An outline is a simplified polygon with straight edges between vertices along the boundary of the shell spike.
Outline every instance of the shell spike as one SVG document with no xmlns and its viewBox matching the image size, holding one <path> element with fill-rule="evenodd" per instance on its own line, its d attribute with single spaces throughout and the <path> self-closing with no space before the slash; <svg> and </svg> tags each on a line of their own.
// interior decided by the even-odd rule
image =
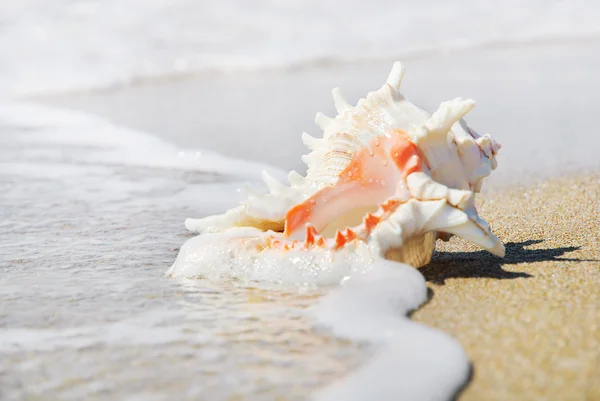
<svg viewBox="0 0 600 401">
<path fill-rule="evenodd" d="M 305 132 L 302 135 L 302 140 L 305 145 L 311 150 L 315 150 L 320 148 L 322 146 L 323 140 L 313 137 L 309 134 Z"/>
<path fill-rule="evenodd" d="M 394 62 L 392 69 L 386 81 L 387 85 L 394 89 L 398 92 L 400 89 L 401 83 L 404 75 L 405 69 L 401 62 L 397 61 L 398 62 Z"/>
<path fill-rule="evenodd" d="M 276 194 L 280 193 L 286 189 L 287 189 L 287 187 L 279 182 L 279 181 L 269 174 L 268 174 L 266 170 L 263 170 L 261 176 L 263 180 L 269 189 L 269 190 L 272 194 Z"/>
<path fill-rule="evenodd" d="M 301 156 L 301 159 L 307 166 L 311 166 L 313 162 L 313 161 L 317 160 L 318 155 L 317 157 L 314 153 L 310 152 L 312 153 Z"/>
<path fill-rule="evenodd" d="M 334 120 L 320 112 L 318 112 L 315 117 L 315 122 L 321 129 L 325 130 L 329 124 Z"/>
<path fill-rule="evenodd" d="M 428 175 L 422 172 L 417 172 L 410 174 L 407 178 L 407 186 L 412 196 L 418 199 L 425 200 L 434 200 L 445 199 L 453 206 L 464 209 L 474 205 L 474 192 L 467 190 L 454 189 L 439 183 L 434 180 Z"/>
<path fill-rule="evenodd" d="M 349 109 L 352 107 L 344 98 L 342 93 L 341 88 L 337 87 L 332 90 L 332 94 L 336 110 L 340 114 Z"/>
<path fill-rule="evenodd" d="M 295 170 L 291 170 L 288 175 L 288 179 L 291 185 L 294 186 L 300 186 L 304 184 L 305 178 L 297 172 Z"/>
<path fill-rule="evenodd" d="M 316 229 L 309 223 L 307 223 L 305 227 L 305 233 L 306 231 L 305 238 L 305 247 L 307 248 L 309 247 L 315 243 L 315 239 L 318 238 L 318 233 Z"/>
<path fill-rule="evenodd" d="M 456 98 L 456 99 L 442 103 L 438 109 L 425 123 L 426 130 L 431 133 L 435 133 L 446 134 L 454 124 L 465 116 L 469 111 L 473 109 L 475 105 L 475 101 L 471 99 Z"/>
<path fill-rule="evenodd" d="M 440 231 L 456 235 L 462 238 L 470 241 L 480 246 L 496 256 L 501 257 L 505 257 L 505 249 L 504 245 L 497 237 L 487 230 L 482 229 L 480 225 L 475 222 L 473 218 L 469 218 L 462 224 L 450 227 L 440 229 Z"/>
</svg>

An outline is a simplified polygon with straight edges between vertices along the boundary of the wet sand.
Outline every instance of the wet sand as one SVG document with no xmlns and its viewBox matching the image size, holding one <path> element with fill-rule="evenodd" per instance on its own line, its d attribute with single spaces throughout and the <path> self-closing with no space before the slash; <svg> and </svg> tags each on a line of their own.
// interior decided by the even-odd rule
<svg viewBox="0 0 600 401">
<path fill-rule="evenodd" d="M 421 269 L 433 293 L 430 301 L 413 315 L 414 319 L 436 327 L 452 335 L 461 343 L 472 360 L 474 371 L 473 379 L 460 400 L 596 400 L 600 398 L 600 174 L 589 174 L 573 178 L 558 178 L 531 186 L 501 191 L 491 190 L 480 198 L 479 212 L 491 225 L 494 231 L 506 244 L 506 258 L 499 259 L 455 238 L 438 246 L 439 251 L 431 264 Z"/>
</svg>

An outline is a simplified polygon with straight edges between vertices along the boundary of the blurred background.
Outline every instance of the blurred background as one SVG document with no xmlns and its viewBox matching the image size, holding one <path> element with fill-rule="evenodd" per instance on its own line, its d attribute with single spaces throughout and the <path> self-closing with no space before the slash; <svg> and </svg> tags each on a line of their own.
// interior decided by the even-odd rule
<svg viewBox="0 0 600 401">
<path fill-rule="evenodd" d="M 320 135 L 312 120 L 318 110 L 334 116 L 330 90 L 340 85 L 351 102 L 382 85 L 394 60 L 406 63 L 405 96 L 431 111 L 442 101 L 460 96 L 474 98 L 479 104 L 467 119 L 476 130 L 493 134 L 504 146 L 499 164 L 517 165 L 524 157 L 539 171 L 598 162 L 587 146 L 569 145 L 576 149 L 565 153 L 564 134 L 586 130 L 597 104 L 594 94 L 599 90 L 596 70 L 600 67 L 600 7 L 587 0 L 512 0 L 499 3 L 479 0 L 443 1 L 296 1 L 90 0 L 70 1 L 23 0 L 0 10 L 0 93 L 9 98 L 34 100 L 61 107 L 81 109 L 103 117 L 112 122 L 157 135 L 184 148 L 211 149 L 237 158 L 258 159 L 286 169 L 303 169 L 299 156 L 305 151 L 299 137 L 302 131 Z M 544 152 L 533 152 L 544 142 Z M 514 173 L 506 168 L 506 177 Z"/>
</svg>

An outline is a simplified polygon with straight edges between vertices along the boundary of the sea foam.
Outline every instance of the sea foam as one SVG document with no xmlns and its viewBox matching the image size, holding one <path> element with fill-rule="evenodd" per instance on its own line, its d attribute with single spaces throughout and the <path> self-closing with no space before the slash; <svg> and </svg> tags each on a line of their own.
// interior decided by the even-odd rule
<svg viewBox="0 0 600 401">
<path fill-rule="evenodd" d="M 424 278 L 416 268 L 403 264 L 381 260 L 376 262 L 368 273 L 353 276 L 340 287 L 326 296 L 314 307 L 313 312 L 319 324 L 328 327 L 336 336 L 356 341 L 367 341 L 378 345 L 378 350 L 371 360 L 352 374 L 318 393 L 315 397 L 315 401 L 353 401 L 372 400 L 385 401 L 408 400 L 448 400 L 459 391 L 469 378 L 470 366 L 468 358 L 458 342 L 440 331 L 409 320 L 405 315 L 416 309 L 427 300 L 427 286 Z"/>
<path fill-rule="evenodd" d="M 234 278 L 246 285 L 278 289 L 296 287 L 304 289 L 324 286 L 335 287 L 309 310 L 317 327 L 328 329 L 335 336 L 358 342 L 370 342 L 379 349 L 371 360 L 347 377 L 315 394 L 316 401 L 409 400 L 448 400 L 461 389 L 468 379 L 470 370 L 469 360 L 458 342 L 440 331 L 409 320 L 406 315 L 427 301 L 427 285 L 421 273 L 412 266 L 372 257 L 367 249 L 358 248 L 355 252 L 338 253 L 319 249 L 311 252 L 311 258 L 307 258 L 305 250 L 292 250 L 285 252 L 264 252 L 259 259 L 251 252 L 245 252 L 240 239 L 259 236 L 265 234 L 256 228 L 237 228 L 224 233 L 207 233 L 191 238 L 182 246 L 177 259 L 167 274 L 173 277 L 202 277 L 218 281 Z"/>
<path fill-rule="evenodd" d="M 11 127 L 20 130 L 17 140 L 25 146 L 36 149 L 39 154 L 38 160 L 49 160 L 87 166 L 112 166 L 139 167 L 193 171 L 217 175 L 225 175 L 252 180 L 260 176 L 262 169 L 281 177 L 285 173 L 267 164 L 228 157 L 212 151 L 203 149 L 183 149 L 152 135 L 125 127 L 116 125 L 96 116 L 82 112 L 60 109 L 28 102 L 8 102 L 0 103 L 0 126 Z M 78 148 L 77 152 L 68 152 L 70 160 L 64 160 L 65 151 L 58 148 L 71 149 Z"/>
</svg>

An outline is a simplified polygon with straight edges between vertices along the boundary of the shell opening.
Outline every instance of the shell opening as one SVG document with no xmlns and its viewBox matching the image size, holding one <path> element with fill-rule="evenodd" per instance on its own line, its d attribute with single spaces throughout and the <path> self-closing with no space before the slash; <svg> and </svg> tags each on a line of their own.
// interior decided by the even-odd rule
<svg viewBox="0 0 600 401">
<path fill-rule="evenodd" d="M 321 231 L 321 235 L 328 238 L 334 238 L 338 231 L 342 231 L 347 228 L 355 227 L 361 224 L 368 213 L 373 213 L 378 210 L 378 206 L 374 205 L 373 206 L 363 207 L 354 209 L 334 219 Z"/>
</svg>

